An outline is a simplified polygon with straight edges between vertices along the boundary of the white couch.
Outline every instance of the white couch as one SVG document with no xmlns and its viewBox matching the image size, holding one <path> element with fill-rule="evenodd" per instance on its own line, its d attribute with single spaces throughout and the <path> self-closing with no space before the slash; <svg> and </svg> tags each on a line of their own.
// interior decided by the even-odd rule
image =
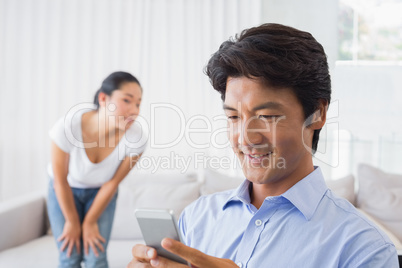
<svg viewBox="0 0 402 268">
<path fill-rule="evenodd" d="M 236 187 L 243 179 L 239 177 L 232 177 L 210 170 L 205 170 L 201 179 L 193 174 L 170 174 L 150 175 L 130 174 L 120 186 L 114 223 L 111 238 L 108 249 L 108 260 L 111 268 L 124 268 L 131 259 L 131 249 L 134 244 L 142 242 L 142 236 L 133 213 L 134 209 L 140 207 L 173 209 L 178 217 L 184 207 L 203 194 L 207 194 Z M 8 268 L 31 267 L 57 267 L 58 255 L 54 240 L 49 231 L 49 226 L 46 211 L 46 199 L 44 194 L 39 193 L 0 204 L 0 267 Z M 401 242 L 402 238 L 402 175 L 395 175 L 387 174 L 375 168 L 362 164 L 359 168 L 359 190 L 355 191 L 355 181 L 352 175 L 333 181 L 328 182 L 329 187 L 339 195 L 343 196 L 360 209 L 387 233 L 398 249 L 402 250 Z"/>
</svg>

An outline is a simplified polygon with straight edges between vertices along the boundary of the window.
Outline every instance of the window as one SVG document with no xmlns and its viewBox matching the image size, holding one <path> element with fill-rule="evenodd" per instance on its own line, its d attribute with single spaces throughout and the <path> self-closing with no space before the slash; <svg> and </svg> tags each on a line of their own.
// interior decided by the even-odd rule
<svg viewBox="0 0 402 268">
<path fill-rule="evenodd" d="M 338 28 L 339 32 L 339 41 L 338 60 L 351 60 L 388 61 L 402 61 L 402 0 L 340 0 L 339 13 L 339 24 Z"/>
</svg>

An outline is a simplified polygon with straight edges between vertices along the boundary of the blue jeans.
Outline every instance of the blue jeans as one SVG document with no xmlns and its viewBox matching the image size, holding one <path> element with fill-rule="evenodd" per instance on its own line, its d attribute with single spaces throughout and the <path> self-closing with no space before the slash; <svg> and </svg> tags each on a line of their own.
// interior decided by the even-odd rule
<svg viewBox="0 0 402 268">
<path fill-rule="evenodd" d="M 49 185 L 47 207 L 50 222 L 53 235 L 56 241 L 57 246 L 59 250 L 59 268 L 80 268 L 82 260 L 85 264 L 85 268 L 99 268 L 108 267 L 106 250 L 110 237 L 116 204 L 117 192 L 97 221 L 100 234 L 107 241 L 103 244 L 105 252 L 98 251 L 99 256 L 95 257 L 93 250 L 89 246 L 89 255 L 84 254 L 82 239 L 81 242 L 81 254 L 78 254 L 76 247 L 74 246 L 71 256 L 67 258 L 67 248 L 62 252 L 60 251 L 63 241 L 58 242 L 57 238 L 62 234 L 65 222 L 65 219 L 60 207 L 54 190 L 53 179 L 51 179 Z M 81 223 L 82 223 L 85 216 L 91 206 L 94 199 L 100 188 L 81 189 L 79 188 L 71 188 L 74 198 L 75 204 Z"/>
</svg>

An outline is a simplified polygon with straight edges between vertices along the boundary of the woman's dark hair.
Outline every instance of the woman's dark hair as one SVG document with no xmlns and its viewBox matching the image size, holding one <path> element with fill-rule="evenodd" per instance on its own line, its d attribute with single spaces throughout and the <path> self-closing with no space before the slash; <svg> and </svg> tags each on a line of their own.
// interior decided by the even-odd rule
<svg viewBox="0 0 402 268">
<path fill-rule="evenodd" d="M 96 106 L 98 110 L 99 108 L 99 104 L 98 97 L 100 92 L 102 92 L 110 96 L 114 90 L 118 90 L 125 83 L 130 82 L 134 82 L 138 84 L 141 87 L 139 80 L 135 77 L 129 73 L 120 71 L 116 72 L 111 73 L 108 77 L 106 77 L 102 83 L 101 87 L 95 94 L 94 99 L 94 103 Z"/>
<path fill-rule="evenodd" d="M 329 105 L 331 97 L 331 83 L 326 55 L 323 48 L 310 33 L 301 31 L 294 28 L 278 24 L 269 23 L 242 31 L 240 35 L 223 43 L 217 52 L 213 54 L 205 69 L 215 90 L 220 92 L 222 100 L 225 100 L 226 84 L 228 77 L 240 77 L 257 78 L 276 88 L 289 88 L 293 91 L 303 108 L 305 120 L 318 109 L 320 101 L 324 100 Z M 312 151 L 316 151 L 321 129 L 313 131 Z"/>
</svg>

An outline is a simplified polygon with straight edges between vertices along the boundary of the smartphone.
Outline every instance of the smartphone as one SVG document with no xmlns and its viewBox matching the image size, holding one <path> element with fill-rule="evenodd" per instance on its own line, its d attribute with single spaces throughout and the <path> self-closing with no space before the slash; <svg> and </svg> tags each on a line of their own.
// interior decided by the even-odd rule
<svg viewBox="0 0 402 268">
<path fill-rule="evenodd" d="M 170 238 L 182 242 L 182 241 L 175 219 L 174 215 L 172 210 L 146 209 L 135 209 L 135 215 L 141 230 L 146 245 L 155 248 L 159 256 L 165 257 L 176 262 L 189 265 L 191 267 L 187 261 L 176 255 L 164 249 L 161 245 L 161 241 L 165 238 Z"/>
</svg>

